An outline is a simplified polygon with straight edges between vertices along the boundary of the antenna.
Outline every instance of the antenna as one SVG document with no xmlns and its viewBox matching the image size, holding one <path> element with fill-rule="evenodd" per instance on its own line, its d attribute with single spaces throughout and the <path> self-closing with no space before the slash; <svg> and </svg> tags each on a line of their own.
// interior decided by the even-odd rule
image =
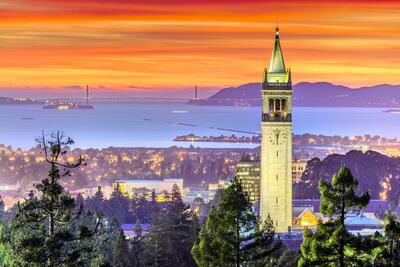
<svg viewBox="0 0 400 267">
<path fill-rule="evenodd" d="M 86 105 L 89 105 L 89 87 L 87 84 L 86 89 Z"/>
</svg>

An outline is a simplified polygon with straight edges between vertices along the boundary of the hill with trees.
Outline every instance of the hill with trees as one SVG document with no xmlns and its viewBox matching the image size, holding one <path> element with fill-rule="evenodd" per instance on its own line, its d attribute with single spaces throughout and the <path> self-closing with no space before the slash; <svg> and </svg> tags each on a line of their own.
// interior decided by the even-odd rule
<svg viewBox="0 0 400 267">
<path fill-rule="evenodd" d="M 313 83 L 307 82 L 301 82 L 293 85 L 293 106 L 299 106 L 322 107 L 400 107 L 400 85 L 393 85 L 383 84 L 367 87 L 352 88 L 345 86 L 332 84 L 327 82 L 317 82 Z M 188 104 L 201 105 L 220 105 L 224 106 L 241 105 L 260 106 L 261 102 L 260 83 L 250 83 L 235 87 L 231 87 L 222 89 L 208 98 L 203 100 L 192 100 Z"/>
<path fill-rule="evenodd" d="M 359 183 L 359 188 L 360 192 L 368 191 L 373 199 L 386 198 L 395 204 L 399 203 L 400 189 L 400 158 L 386 156 L 374 151 L 361 152 L 353 149 L 344 155 L 334 154 L 329 156 L 322 160 L 318 158 L 314 158 L 308 161 L 306 169 L 302 176 L 301 183 L 294 185 L 294 198 L 319 198 L 318 183 L 320 178 L 327 181 L 340 167 L 344 165 L 350 169 L 352 173 Z"/>
</svg>

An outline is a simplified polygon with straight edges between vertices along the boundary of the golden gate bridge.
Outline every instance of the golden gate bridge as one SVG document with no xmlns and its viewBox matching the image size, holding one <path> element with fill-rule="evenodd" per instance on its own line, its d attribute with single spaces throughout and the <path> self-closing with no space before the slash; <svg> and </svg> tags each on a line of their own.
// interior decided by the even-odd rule
<svg viewBox="0 0 400 267">
<path fill-rule="evenodd" d="M 136 96 L 132 95 L 114 96 L 89 96 L 89 85 L 86 88 L 86 96 L 76 96 L 54 97 L 32 98 L 32 100 L 41 101 L 79 101 L 84 100 L 87 104 L 91 100 L 157 100 L 174 101 L 178 100 L 182 101 L 197 100 L 202 100 L 198 96 L 198 88 L 199 87 L 195 86 L 194 91 L 194 97 L 190 98 L 191 97 L 183 97 L 178 95 L 188 91 L 188 89 L 179 90 L 162 96 Z M 206 88 L 202 90 L 207 90 Z"/>
<path fill-rule="evenodd" d="M 193 97 L 181 96 L 180 95 L 189 91 L 188 89 L 179 90 L 166 94 L 159 96 L 139 96 L 135 95 L 107 96 L 89 96 L 89 86 L 86 87 L 86 96 L 75 96 L 53 97 L 42 97 L 30 98 L 33 100 L 42 102 L 69 101 L 85 101 L 87 105 L 90 100 L 123 100 L 130 101 L 128 100 L 139 101 L 193 101 L 199 101 L 208 99 L 206 98 L 200 98 L 198 86 L 196 85 L 193 91 Z M 257 101 L 262 99 L 260 98 L 244 98 L 240 100 L 247 101 Z M 215 92 L 215 89 L 207 89 L 203 88 L 202 91 Z M 219 98 L 213 97 L 213 100 L 218 100 Z M 228 98 L 224 98 L 224 100 L 232 100 Z"/>
</svg>

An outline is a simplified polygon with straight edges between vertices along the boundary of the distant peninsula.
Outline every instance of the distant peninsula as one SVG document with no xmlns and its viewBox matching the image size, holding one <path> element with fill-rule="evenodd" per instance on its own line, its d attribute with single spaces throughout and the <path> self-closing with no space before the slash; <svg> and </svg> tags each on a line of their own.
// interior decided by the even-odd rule
<svg viewBox="0 0 400 267">
<path fill-rule="evenodd" d="M 4 97 L 0 97 L 0 105 L 40 105 L 44 103 L 39 101 L 25 98 L 16 98 Z"/>
<path fill-rule="evenodd" d="M 326 82 L 301 82 L 293 86 L 293 105 L 300 107 L 400 107 L 400 85 L 392 85 L 384 84 L 367 87 L 353 88 L 340 85 L 336 85 Z M 260 83 L 250 83 L 235 87 L 223 88 L 213 95 L 205 99 L 192 100 L 187 103 L 195 105 L 218 106 L 261 106 L 261 102 Z"/>
</svg>

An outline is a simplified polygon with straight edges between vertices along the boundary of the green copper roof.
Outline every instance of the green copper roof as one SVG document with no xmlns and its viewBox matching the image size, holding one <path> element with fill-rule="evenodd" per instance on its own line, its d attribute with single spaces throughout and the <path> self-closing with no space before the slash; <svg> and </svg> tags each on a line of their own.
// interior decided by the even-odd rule
<svg viewBox="0 0 400 267">
<path fill-rule="evenodd" d="M 286 72 L 283 56 L 281 49 L 279 38 L 279 30 L 280 29 L 276 28 L 276 34 L 274 48 L 272 52 L 272 55 L 268 72 L 277 73 L 282 73 Z"/>
</svg>

